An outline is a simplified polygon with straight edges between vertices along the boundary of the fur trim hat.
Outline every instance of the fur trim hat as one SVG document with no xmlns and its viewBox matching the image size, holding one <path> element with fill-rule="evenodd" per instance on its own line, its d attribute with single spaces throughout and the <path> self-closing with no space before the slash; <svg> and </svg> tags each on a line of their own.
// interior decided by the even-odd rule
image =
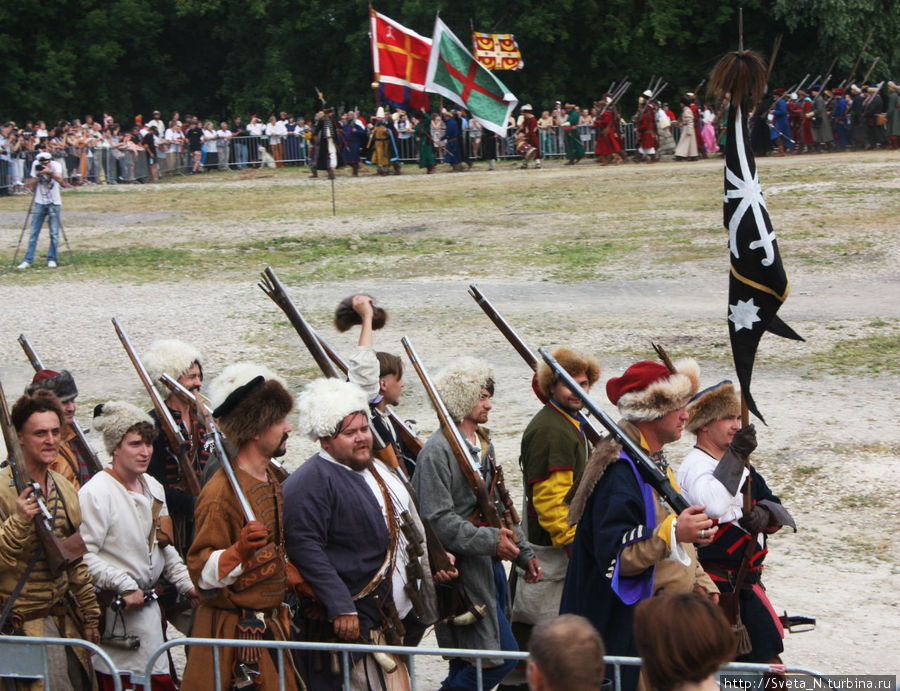
<svg viewBox="0 0 900 691">
<path fill-rule="evenodd" d="M 524 105 L 520 107 L 520 112 L 532 112 L 532 107 L 529 103 Z"/>
<path fill-rule="evenodd" d="M 859 86 L 855 84 L 851 84 L 850 88 L 851 92 L 855 94 L 860 94 L 861 90 Z"/>
<path fill-rule="evenodd" d="M 600 377 L 600 366 L 597 360 L 591 355 L 584 356 L 569 347 L 559 347 L 551 354 L 561 367 L 574 377 L 587 373 L 589 386 L 593 386 Z M 541 361 L 537 371 L 537 384 L 542 394 L 549 399 L 550 389 L 555 380 L 553 372 L 547 364 Z"/>
<path fill-rule="evenodd" d="M 62 403 L 69 401 L 78 396 L 78 391 L 72 376 L 66 369 L 59 372 L 47 369 L 43 369 L 36 372 L 31 383 L 25 390 L 26 394 L 31 394 L 40 389 L 45 389 L 53 392 Z"/>
<path fill-rule="evenodd" d="M 435 382 L 438 393 L 454 421 L 458 423 L 468 415 L 479 401 L 482 388 L 486 388 L 493 393 L 494 380 L 492 367 L 482 360 L 468 356 L 464 356 L 452 362 L 438 373 Z"/>
<path fill-rule="evenodd" d="M 279 376 L 267 367 L 249 362 L 241 362 L 227 366 L 207 387 L 210 408 L 215 409 L 219 407 L 234 390 L 258 376 L 262 376 L 266 380 L 274 380 L 286 387 L 286 382 Z"/>
<path fill-rule="evenodd" d="M 196 362 L 201 368 L 202 377 L 202 355 L 195 347 L 176 339 L 160 339 L 152 342 L 143 357 L 143 361 L 151 380 L 164 400 L 172 393 L 159 379 L 163 374 L 167 374 L 172 378 L 176 380 L 188 370 Z"/>
<path fill-rule="evenodd" d="M 715 385 L 697 393 L 691 400 L 687 408 L 689 418 L 685 425 L 686 429 L 695 434 L 705 425 L 732 415 L 740 414 L 742 405 L 731 381 L 725 380 Z"/>
<path fill-rule="evenodd" d="M 249 381 L 243 382 L 228 394 L 222 404 L 216 407 L 213 414 L 221 430 L 229 441 L 238 448 L 255 436 L 286 417 L 294 407 L 293 397 L 280 381 L 257 376 Z"/>
<path fill-rule="evenodd" d="M 666 366 L 653 361 L 642 361 L 631 365 L 621 377 L 613 378 L 608 381 L 606 387 L 608 398 L 617 407 L 624 418 L 632 422 L 652 421 L 686 405 L 699 387 L 699 367 L 693 359 L 676 361 L 674 365 L 675 372 L 671 372 Z"/>
<path fill-rule="evenodd" d="M 337 431 L 342 421 L 352 413 L 363 412 L 370 420 L 370 412 L 367 395 L 358 385 L 335 378 L 322 378 L 311 381 L 298 398 L 299 430 L 312 440 L 330 437 Z"/>
<path fill-rule="evenodd" d="M 353 308 L 352 304 L 355 294 L 341 300 L 336 309 L 334 323 L 338 331 L 345 332 L 354 326 L 362 323 L 360 316 Z M 372 323 L 373 330 L 381 329 L 385 324 L 387 320 L 387 314 L 384 309 L 373 304 L 374 312 Z"/>
<path fill-rule="evenodd" d="M 94 410 L 94 416 L 92 424 L 94 429 L 101 433 L 107 453 L 112 456 L 114 449 L 119 445 L 126 434 L 131 428 L 141 423 L 146 423 L 152 426 L 153 422 L 149 415 L 132 404 L 122 401 L 110 401 L 104 404 L 97 405 Z"/>
</svg>

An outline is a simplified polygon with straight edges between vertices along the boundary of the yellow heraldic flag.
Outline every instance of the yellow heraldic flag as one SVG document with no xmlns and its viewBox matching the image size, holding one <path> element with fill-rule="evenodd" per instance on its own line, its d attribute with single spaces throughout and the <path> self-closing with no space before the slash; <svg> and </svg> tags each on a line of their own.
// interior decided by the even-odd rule
<svg viewBox="0 0 900 691">
<path fill-rule="evenodd" d="M 473 40 L 474 54 L 477 60 L 489 70 L 518 70 L 524 68 L 524 63 L 519 46 L 513 34 L 492 34 L 473 31 Z"/>
</svg>

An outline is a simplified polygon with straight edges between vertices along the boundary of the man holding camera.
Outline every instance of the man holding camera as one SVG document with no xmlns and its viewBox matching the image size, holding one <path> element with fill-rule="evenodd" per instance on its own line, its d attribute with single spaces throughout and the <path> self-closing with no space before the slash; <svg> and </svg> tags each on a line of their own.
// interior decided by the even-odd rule
<svg viewBox="0 0 900 691">
<path fill-rule="evenodd" d="M 63 177 L 62 165 L 53 160 L 50 153 L 42 151 L 36 157 L 26 184 L 35 192 L 30 236 L 24 261 L 18 265 L 18 269 L 27 269 L 33 265 L 37 242 L 45 218 L 49 217 L 50 244 L 47 256 L 47 268 L 57 268 L 58 244 L 60 228 L 60 212 L 61 206 L 60 187 Z"/>
</svg>

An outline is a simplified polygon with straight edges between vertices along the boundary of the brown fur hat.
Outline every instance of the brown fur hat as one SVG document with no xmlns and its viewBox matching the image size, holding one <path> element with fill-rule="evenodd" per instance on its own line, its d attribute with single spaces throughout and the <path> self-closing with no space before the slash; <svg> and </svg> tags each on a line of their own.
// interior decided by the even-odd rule
<svg viewBox="0 0 900 691">
<path fill-rule="evenodd" d="M 596 358 L 591 355 L 584 356 L 569 347 L 559 347 L 551 355 L 565 371 L 574 377 L 587 373 L 589 386 L 593 386 L 600 377 L 600 366 Z M 554 381 L 554 373 L 546 363 L 540 362 L 537 372 L 537 381 L 539 389 L 545 397 L 549 397 L 549 391 Z"/>
<path fill-rule="evenodd" d="M 725 380 L 696 394 L 688 405 L 687 410 L 689 418 L 685 425 L 686 430 L 695 434 L 705 425 L 732 415 L 738 415 L 741 411 L 740 400 L 730 380 Z"/>
<path fill-rule="evenodd" d="M 699 366 L 692 358 L 674 362 L 674 372 L 670 372 L 666 366 L 650 361 L 642 361 L 634 364 L 620 377 L 610 379 L 606 386 L 609 400 L 615 405 L 626 420 L 633 422 L 652 421 L 686 405 L 699 387 Z"/>
<path fill-rule="evenodd" d="M 335 317 L 334 324 L 338 331 L 345 332 L 354 326 L 361 324 L 361 319 L 359 314 L 353 309 L 352 302 L 355 294 L 341 300 L 335 311 Z M 384 309 L 375 305 L 374 311 L 372 328 L 376 330 L 382 328 L 387 321 L 387 314 Z"/>
<path fill-rule="evenodd" d="M 251 382 L 243 382 L 237 389 L 244 389 L 242 397 L 237 401 L 227 399 L 223 406 L 227 406 L 228 410 L 217 417 L 217 422 L 221 430 L 232 444 L 239 448 L 253 437 L 284 418 L 290 413 L 294 405 L 293 397 L 281 383 L 274 379 L 265 379 L 258 377 L 261 381 L 258 385 L 247 387 Z"/>
</svg>

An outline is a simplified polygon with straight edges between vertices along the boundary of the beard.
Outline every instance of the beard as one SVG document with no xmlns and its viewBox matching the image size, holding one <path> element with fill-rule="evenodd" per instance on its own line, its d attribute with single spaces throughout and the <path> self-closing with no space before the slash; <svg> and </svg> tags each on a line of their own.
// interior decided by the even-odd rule
<svg viewBox="0 0 900 691">
<path fill-rule="evenodd" d="M 277 449 L 272 453 L 271 458 L 280 458 L 286 454 L 286 444 L 289 435 L 285 434 L 282 438 L 280 443 Z"/>
</svg>

